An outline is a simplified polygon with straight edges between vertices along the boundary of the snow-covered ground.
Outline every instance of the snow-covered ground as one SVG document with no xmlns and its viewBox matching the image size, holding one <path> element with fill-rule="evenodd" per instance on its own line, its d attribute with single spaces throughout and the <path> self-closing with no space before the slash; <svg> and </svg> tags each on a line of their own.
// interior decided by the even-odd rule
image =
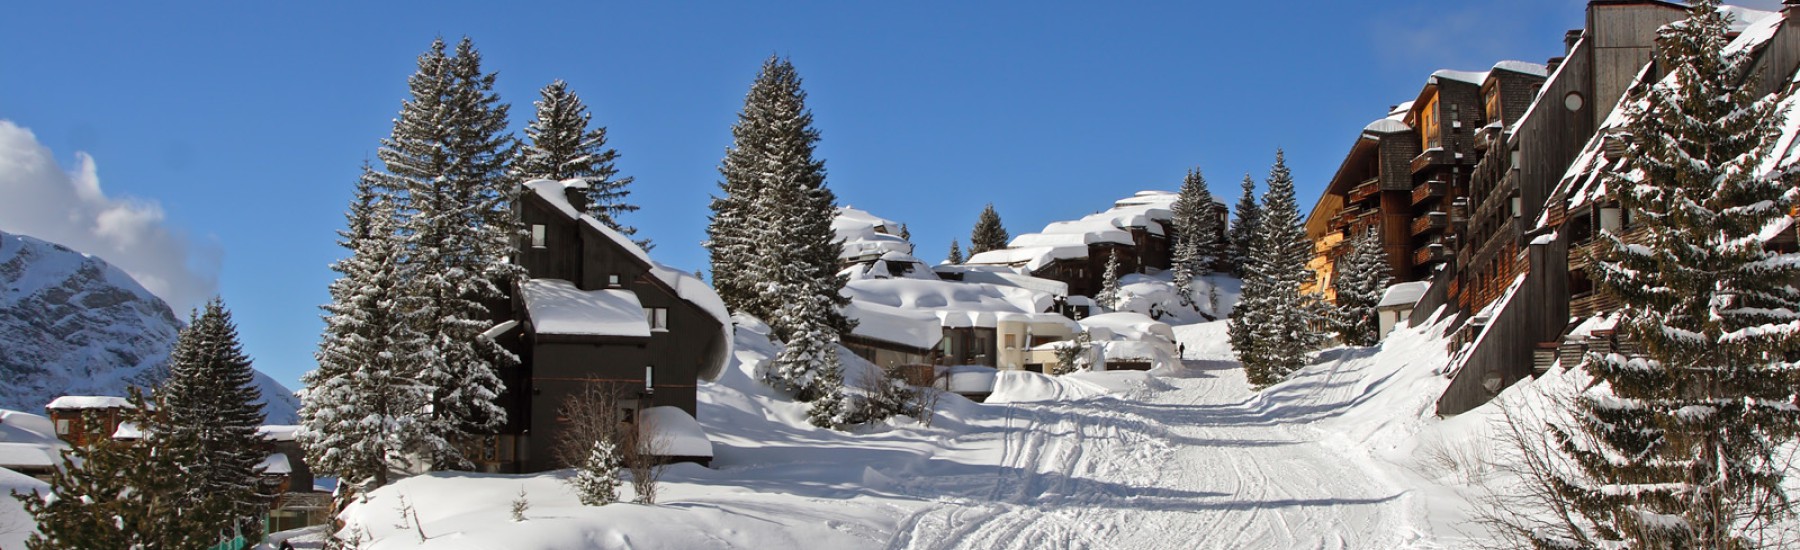
<svg viewBox="0 0 1800 550">
<path fill-rule="evenodd" d="M 740 330 L 736 362 L 717 383 L 702 386 L 700 416 L 715 441 L 714 469 L 678 464 L 665 475 L 658 505 L 579 506 L 558 472 L 527 476 L 438 474 L 409 479 L 380 491 L 349 514 L 353 527 L 375 539 L 369 548 L 911 548 L 1453 548 L 1467 545 L 1459 526 L 1467 518 L 1465 498 L 1414 456 L 1423 437 L 1438 438 L 1442 431 L 1430 411 L 1446 380 L 1430 373 L 1447 359 L 1432 329 L 1401 329 L 1380 348 L 1327 350 L 1319 363 L 1260 393 L 1251 393 L 1225 342 L 1224 322 L 1176 326 L 1175 337 L 1187 347 L 1185 366 L 1145 372 L 1100 372 L 1057 378 L 1027 373 L 1005 373 L 988 405 L 945 395 L 930 428 L 904 418 L 849 434 L 811 428 L 804 420 L 804 408 L 753 381 L 754 368 L 777 351 L 766 339 Z M 510 506 L 522 490 L 531 507 L 523 524 L 510 520 Z M 421 525 L 401 519 L 402 496 Z"/>
</svg>

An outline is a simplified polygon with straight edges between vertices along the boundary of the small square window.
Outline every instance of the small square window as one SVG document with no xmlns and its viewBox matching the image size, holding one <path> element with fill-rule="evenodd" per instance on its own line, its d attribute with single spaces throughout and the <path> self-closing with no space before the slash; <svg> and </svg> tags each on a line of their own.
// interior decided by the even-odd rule
<svg viewBox="0 0 1800 550">
<path fill-rule="evenodd" d="M 533 248 L 544 248 L 546 245 L 546 230 L 544 225 L 540 224 L 535 224 L 531 226 L 531 244 Z"/>
<path fill-rule="evenodd" d="M 70 419 L 58 419 L 56 422 L 56 433 L 59 435 L 68 435 L 70 432 Z"/>
<path fill-rule="evenodd" d="M 667 308 L 644 308 L 647 323 L 653 331 L 667 331 L 667 318 L 668 312 Z"/>
<path fill-rule="evenodd" d="M 609 274 L 607 278 L 607 287 L 621 287 L 621 276 L 617 274 Z"/>
</svg>

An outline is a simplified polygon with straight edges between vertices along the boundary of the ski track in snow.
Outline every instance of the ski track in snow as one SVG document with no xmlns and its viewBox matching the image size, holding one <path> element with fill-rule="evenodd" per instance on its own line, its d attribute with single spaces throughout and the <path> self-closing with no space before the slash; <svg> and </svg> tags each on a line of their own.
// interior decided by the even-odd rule
<svg viewBox="0 0 1800 550">
<path fill-rule="evenodd" d="M 937 501 L 902 520 L 887 548 L 917 550 L 976 548 L 1222 548 L 1405 548 L 1409 541 L 1401 533 L 1411 532 L 1404 491 L 1376 480 L 1358 461 L 1318 442 L 1328 435 L 1308 424 L 1354 399 L 1353 383 L 1338 383 L 1330 376 L 1273 412 L 1249 388 L 1237 363 L 1215 359 L 1186 361 L 1186 372 L 1161 379 L 1173 389 L 1143 389 L 1126 396 L 1109 396 L 1070 402 L 1009 405 L 1007 421 L 1000 433 L 1001 460 L 987 479 L 916 479 L 909 491 L 920 497 L 937 496 Z"/>
</svg>

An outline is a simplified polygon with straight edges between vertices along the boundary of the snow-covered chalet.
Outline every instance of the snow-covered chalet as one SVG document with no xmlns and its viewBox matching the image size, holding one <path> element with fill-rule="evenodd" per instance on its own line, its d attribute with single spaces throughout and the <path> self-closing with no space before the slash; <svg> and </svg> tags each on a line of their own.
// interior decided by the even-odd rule
<svg viewBox="0 0 1800 550">
<path fill-rule="evenodd" d="M 519 356 L 522 364 L 503 375 L 508 391 L 501 399 L 508 412 L 508 425 L 476 459 L 487 470 L 531 473 L 563 467 L 553 462 L 551 450 L 565 421 L 557 413 L 562 404 L 592 384 L 607 385 L 621 401 L 626 419 L 637 420 L 656 407 L 659 429 L 699 434 L 696 418 L 697 381 L 716 379 L 731 356 L 732 321 L 717 293 L 693 275 L 655 262 L 635 243 L 582 211 L 585 204 L 580 182 L 529 181 L 515 206 L 525 231 L 513 258 L 528 274 L 510 293 L 509 315 L 488 333 Z M 685 445 L 670 458 L 706 462 L 711 456 L 709 445 Z"/>
</svg>

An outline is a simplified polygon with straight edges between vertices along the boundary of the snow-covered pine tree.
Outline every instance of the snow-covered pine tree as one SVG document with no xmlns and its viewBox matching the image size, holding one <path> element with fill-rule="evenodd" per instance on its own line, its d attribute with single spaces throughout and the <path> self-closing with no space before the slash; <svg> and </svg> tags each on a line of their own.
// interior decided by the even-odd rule
<svg viewBox="0 0 1800 550">
<path fill-rule="evenodd" d="M 170 360 L 170 374 L 157 392 L 161 432 L 154 435 L 164 446 L 184 448 L 193 462 L 181 464 L 181 470 L 192 479 L 185 493 L 176 496 L 189 508 L 209 508 L 208 501 L 219 501 L 228 515 L 213 519 L 213 528 L 223 533 L 239 525 L 252 537 L 261 524 L 255 520 L 267 511 L 267 499 L 261 495 L 262 475 L 256 468 L 264 457 L 257 431 L 265 420 L 261 392 L 255 385 L 251 361 L 243 352 L 231 314 L 216 296 L 181 330 Z"/>
<path fill-rule="evenodd" d="M 825 321 L 823 312 L 833 306 L 819 296 L 791 296 L 769 320 L 772 329 L 778 322 L 790 328 L 782 350 L 775 359 L 766 375 L 771 385 L 794 393 L 801 401 L 812 401 L 842 388 L 830 388 L 831 384 L 842 385 L 841 376 L 835 380 L 827 380 L 823 373 L 839 368 L 837 349 L 840 335 Z"/>
<path fill-rule="evenodd" d="M 1250 383 L 1258 387 L 1265 387 L 1279 381 L 1305 364 L 1307 354 L 1320 343 L 1320 335 L 1316 332 L 1317 308 L 1300 291 L 1300 286 L 1313 277 L 1305 263 L 1310 256 L 1311 245 L 1301 228 L 1293 182 L 1282 152 L 1278 150 L 1270 175 L 1260 214 L 1260 229 L 1252 243 L 1242 302 L 1238 309 L 1247 315 L 1234 318 L 1229 329 L 1234 348 L 1242 341 L 1249 349 L 1238 352 Z"/>
<path fill-rule="evenodd" d="M 1191 282 L 1193 278 L 1211 273 L 1217 263 L 1223 259 L 1219 257 L 1218 235 L 1223 232 L 1213 212 L 1213 199 L 1200 169 L 1188 170 L 1172 208 L 1174 246 L 1172 262 L 1173 282 L 1183 304 L 1190 305 L 1195 304 Z"/>
<path fill-rule="evenodd" d="M 825 164 L 813 155 L 820 135 L 805 104 L 806 95 L 796 69 L 789 60 L 773 56 L 765 62 L 748 95 L 733 131 L 734 142 L 720 166 L 724 196 L 713 198 L 713 214 L 706 244 L 713 258 L 713 284 L 731 309 L 768 320 L 777 337 L 785 340 L 813 321 L 775 313 L 787 302 L 811 295 L 838 307 L 848 302 L 840 293 L 845 279 L 837 276 L 837 259 L 842 249 L 829 225 L 836 213 L 835 194 L 827 188 Z M 834 307 L 808 309 L 836 333 L 850 328 L 849 321 Z"/>
<path fill-rule="evenodd" d="M 456 444 L 468 436 L 489 433 L 505 422 L 505 412 L 494 400 L 504 388 L 496 370 L 516 363 L 517 357 L 481 335 L 489 326 L 491 316 L 483 302 L 498 299 L 520 272 L 508 259 L 519 229 L 510 204 L 518 186 L 507 175 L 507 161 L 515 157 L 517 144 L 506 132 L 508 107 L 493 93 L 494 75 L 480 70 L 480 55 L 465 37 L 451 57 L 440 38 L 419 59 L 419 70 L 409 78 L 411 97 L 404 102 L 391 134 L 377 152 L 385 171 L 378 180 L 404 207 L 398 232 L 407 239 L 403 257 L 407 279 L 402 293 L 416 309 L 409 312 L 430 353 L 419 354 L 416 375 L 407 376 L 432 390 L 432 407 L 424 419 L 421 448 L 436 469 L 459 469 L 472 467 Z"/>
<path fill-rule="evenodd" d="M 831 357 L 815 368 L 816 378 L 815 387 L 819 388 L 817 397 L 812 399 L 808 412 L 808 422 L 822 428 L 841 429 L 851 425 L 852 417 L 857 414 L 847 397 L 844 388 L 842 368 L 837 358 L 835 341 L 826 352 Z"/>
<path fill-rule="evenodd" d="M 1242 183 L 1242 193 L 1235 209 L 1237 220 L 1230 226 L 1226 258 L 1230 272 L 1239 277 L 1246 277 L 1247 267 L 1255 237 L 1261 226 L 1261 209 L 1255 193 L 1255 182 L 1250 175 L 1246 174 Z"/>
<path fill-rule="evenodd" d="M 619 500 L 617 491 L 620 484 L 620 471 L 622 464 L 620 453 L 612 439 L 603 437 L 596 440 L 588 458 L 582 462 L 569 482 L 583 505 L 598 506 L 614 503 Z"/>
<path fill-rule="evenodd" d="M 638 206 L 627 201 L 633 177 L 619 177 L 614 163 L 619 156 L 615 149 L 607 147 L 607 127 L 598 125 L 590 127 L 592 116 L 579 96 L 563 80 L 557 80 L 540 90 L 540 99 L 535 103 L 536 116 L 524 130 L 528 142 L 522 144 L 513 167 L 516 181 L 543 179 L 561 181 L 576 179 L 584 181 L 587 201 L 586 214 L 627 236 L 636 235 L 636 228 L 618 222 L 621 215 L 639 210 Z M 647 251 L 652 247 L 647 239 L 634 241 Z"/>
<path fill-rule="evenodd" d="M 49 493 L 14 494 L 34 520 L 38 531 L 26 539 L 26 548 L 36 550 L 86 550 L 100 548 L 209 548 L 227 537 L 218 527 L 234 514 L 226 499 L 191 500 L 169 496 L 190 494 L 201 481 L 183 470 L 201 459 L 192 446 L 170 445 L 161 434 L 168 432 L 161 416 L 149 411 L 167 409 L 152 404 L 134 388 L 128 398 L 133 407 L 122 420 L 139 426 L 145 438 L 132 444 L 115 444 L 109 440 L 111 433 L 89 433 L 90 440 L 102 443 L 74 448 L 64 454 L 60 467 L 51 475 Z M 106 425 L 97 418 L 83 424 L 93 427 Z"/>
<path fill-rule="evenodd" d="M 992 250 L 1004 249 L 1009 239 L 1008 233 L 1003 226 L 1000 217 L 992 203 L 988 203 L 980 214 L 971 234 L 971 243 L 969 252 L 971 256 Z"/>
<path fill-rule="evenodd" d="M 1781 118 L 1773 97 L 1758 98 L 1742 80 L 1753 60 L 1750 50 L 1727 51 L 1729 20 L 1714 0 L 1696 0 L 1687 19 L 1660 28 L 1657 64 L 1671 75 L 1625 106 L 1629 139 L 1624 170 L 1603 173 L 1607 197 L 1630 215 L 1632 237 L 1612 229 L 1601 232 L 1605 250 L 1590 271 L 1599 289 L 1619 298 L 1618 333 L 1639 345 L 1627 353 L 1589 354 L 1581 367 L 1596 380 L 1577 396 L 1572 424 L 1549 426 L 1564 455 L 1579 468 L 1556 479 L 1571 533 L 1539 532 L 1533 543 L 1543 547 L 1752 548 L 1793 543 L 1763 538 L 1791 518 L 1784 483 L 1800 415 L 1793 402 L 1800 348 L 1800 254 L 1765 247 L 1768 229 L 1788 226 L 1796 196 L 1793 168 L 1769 175 L 1761 165 L 1775 143 Z"/>
<path fill-rule="evenodd" d="M 1336 307 L 1332 315 L 1340 338 L 1346 344 L 1360 346 L 1372 346 L 1380 340 L 1379 325 L 1376 308 L 1391 280 L 1389 260 L 1374 230 L 1356 236 L 1351 242 L 1351 251 L 1337 263 L 1335 275 L 1331 283 L 1336 296 Z"/>
<path fill-rule="evenodd" d="M 958 240 L 953 239 L 951 246 L 950 244 L 949 252 L 946 259 L 946 263 L 951 264 L 959 264 L 963 263 L 964 259 Z"/>
<path fill-rule="evenodd" d="M 1120 268 L 1118 253 L 1114 251 L 1109 254 L 1104 270 L 1101 288 L 1094 298 L 1098 304 L 1110 311 L 1117 311 L 1121 303 L 1119 280 L 1119 272 Z"/>
<path fill-rule="evenodd" d="M 430 401 L 430 391 L 415 380 L 417 357 L 427 351 L 412 315 L 418 310 L 403 293 L 405 277 L 400 259 L 401 245 L 395 232 L 395 204 L 374 186 L 374 173 L 365 166 L 364 176 L 359 180 L 340 243 L 351 255 L 331 266 L 341 275 L 329 286 L 332 303 L 322 306 L 326 326 L 315 357 L 319 366 L 302 377 L 299 441 L 313 470 L 340 478 L 340 482 L 364 492 L 386 485 L 388 471 L 406 466 L 401 462 L 428 434 L 422 433 L 423 413 Z"/>
</svg>

